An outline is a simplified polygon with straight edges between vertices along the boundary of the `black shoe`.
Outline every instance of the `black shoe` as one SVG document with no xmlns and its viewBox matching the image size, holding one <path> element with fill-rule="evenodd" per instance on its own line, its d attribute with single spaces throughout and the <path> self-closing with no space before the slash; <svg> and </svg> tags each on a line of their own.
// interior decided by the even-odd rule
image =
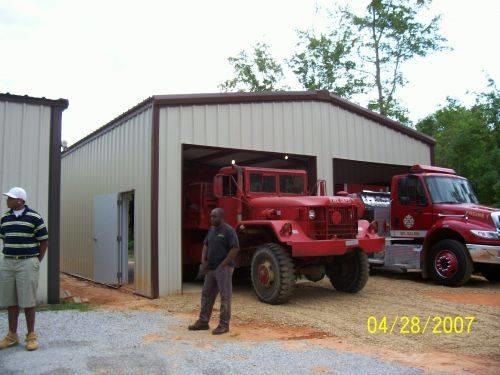
<svg viewBox="0 0 500 375">
<path fill-rule="evenodd" d="M 220 335 L 229 332 L 229 328 L 228 327 L 224 327 L 219 325 L 217 328 L 212 331 L 212 334 L 215 335 Z"/>
<path fill-rule="evenodd" d="M 208 322 L 204 322 L 200 320 L 197 320 L 195 323 L 189 326 L 188 325 L 188 330 L 194 331 L 203 330 L 209 330 L 209 326 Z"/>
</svg>

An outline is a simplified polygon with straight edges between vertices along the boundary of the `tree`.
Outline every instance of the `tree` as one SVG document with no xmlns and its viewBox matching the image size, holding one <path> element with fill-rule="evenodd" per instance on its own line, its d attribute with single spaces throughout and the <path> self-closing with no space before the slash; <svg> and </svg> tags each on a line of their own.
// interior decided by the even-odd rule
<svg viewBox="0 0 500 375">
<path fill-rule="evenodd" d="M 269 51 L 269 46 L 264 43 L 257 43 L 252 49 L 250 53 L 243 50 L 235 57 L 229 57 L 228 60 L 233 67 L 235 77 L 226 81 L 219 86 L 222 91 L 248 91 L 252 92 L 269 91 L 277 91 L 287 89 L 282 83 L 284 76 L 281 64 L 275 60 Z"/>
<path fill-rule="evenodd" d="M 362 36 L 358 51 L 359 56 L 367 68 L 371 70 L 372 81 L 370 85 L 376 89 L 376 99 L 370 102 L 369 107 L 384 115 L 395 118 L 404 122 L 407 121 L 406 110 L 400 106 L 395 96 L 397 88 L 404 86 L 407 82 L 401 70 L 403 64 L 417 56 L 425 57 L 431 52 L 444 49 L 445 38 L 439 34 L 439 28 L 440 16 L 436 16 L 427 23 L 419 20 L 421 14 L 430 4 L 432 0 L 371 0 L 364 13 L 359 15 L 346 11 L 352 22 Z"/>
<path fill-rule="evenodd" d="M 489 80 L 488 91 L 476 94 L 476 103 L 469 108 L 454 99 L 448 98 L 445 106 L 416 124 L 417 129 L 435 138 L 437 142 L 435 152 L 436 164 L 453 168 L 460 174 L 469 178 L 475 189 L 479 199 L 482 203 L 500 206 L 500 151 L 500 94 L 493 81 Z"/>
<path fill-rule="evenodd" d="M 370 109 L 408 124 L 407 110 L 397 100 L 397 89 L 407 84 L 402 69 L 403 65 L 418 56 L 425 57 L 431 52 L 443 50 L 446 39 L 439 34 L 440 17 L 436 16 L 427 21 L 423 21 L 425 11 L 433 0 L 370 0 L 364 12 L 357 14 L 348 8 L 339 8 L 330 13 L 332 26 L 327 32 L 299 31 L 297 49 L 286 62 L 292 70 L 301 85 L 307 90 L 326 89 L 348 99 L 357 94 L 370 92 L 374 97 L 367 101 Z M 227 81 L 220 86 L 224 91 L 233 90 L 265 91 L 285 89 L 281 83 L 284 78 L 282 66 L 270 54 L 267 45 L 261 43 L 254 47 L 250 57 L 244 50 L 236 57 L 228 58 L 235 71 L 235 78 Z"/>
<path fill-rule="evenodd" d="M 352 26 L 343 15 L 339 10 L 336 17 L 336 27 L 327 33 L 321 33 L 317 35 L 311 31 L 298 31 L 299 41 L 297 45 L 298 49 L 287 63 L 298 78 L 300 85 L 309 90 L 327 89 L 344 98 L 350 98 L 355 94 L 363 92 L 366 85 L 357 68 L 357 64 L 353 57 L 353 50 L 358 39 L 353 34 Z"/>
</svg>

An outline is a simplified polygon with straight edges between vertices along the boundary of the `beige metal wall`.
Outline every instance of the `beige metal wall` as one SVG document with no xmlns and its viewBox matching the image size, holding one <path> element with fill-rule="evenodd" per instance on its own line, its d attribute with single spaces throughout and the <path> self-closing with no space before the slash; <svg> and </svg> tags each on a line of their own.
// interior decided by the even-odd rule
<svg viewBox="0 0 500 375">
<path fill-rule="evenodd" d="M 26 104 L 0 101 L 0 188 L 3 193 L 13 186 L 21 186 L 27 191 L 28 197 L 27 204 L 41 214 L 47 224 L 50 233 L 50 223 L 48 223 L 49 175 L 50 135 L 50 118 L 51 110 L 49 106 Z M 45 257 L 40 268 L 40 278 L 37 299 L 39 303 L 47 303 L 47 257 Z M 3 195 L 0 200 L 0 212 L 4 213 L 7 209 Z"/>
<path fill-rule="evenodd" d="M 313 101 L 300 102 L 252 103 L 244 104 L 204 105 L 173 107 L 160 108 L 159 195 L 159 287 L 160 295 L 179 291 L 182 285 L 181 278 L 181 157 L 182 143 L 191 144 L 310 155 L 317 156 L 318 178 L 326 179 L 330 195 L 333 189 L 332 164 L 335 157 L 375 162 L 401 164 L 425 163 L 430 165 L 430 149 L 428 145 L 358 115 L 352 113 L 328 103 Z"/>
<path fill-rule="evenodd" d="M 62 163 L 61 184 L 61 270 L 91 279 L 93 275 L 93 196 L 101 194 L 135 191 L 134 231 L 136 262 L 135 285 L 136 291 L 145 295 L 151 295 L 151 250 L 151 158 L 152 108 L 148 108 L 89 142 L 78 147 L 63 156 Z"/>
</svg>

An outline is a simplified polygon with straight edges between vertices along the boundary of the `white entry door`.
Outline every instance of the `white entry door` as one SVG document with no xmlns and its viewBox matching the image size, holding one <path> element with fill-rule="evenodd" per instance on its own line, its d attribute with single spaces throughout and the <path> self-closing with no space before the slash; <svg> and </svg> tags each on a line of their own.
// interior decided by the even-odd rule
<svg viewBox="0 0 500 375">
<path fill-rule="evenodd" d="M 112 285 L 119 285 L 121 276 L 120 273 L 121 269 L 120 242 L 119 232 L 120 228 L 119 217 L 119 194 L 113 192 L 112 194 L 98 195 L 94 197 L 93 206 L 93 213 L 94 235 L 93 239 L 94 245 L 94 281 L 105 284 Z"/>
</svg>

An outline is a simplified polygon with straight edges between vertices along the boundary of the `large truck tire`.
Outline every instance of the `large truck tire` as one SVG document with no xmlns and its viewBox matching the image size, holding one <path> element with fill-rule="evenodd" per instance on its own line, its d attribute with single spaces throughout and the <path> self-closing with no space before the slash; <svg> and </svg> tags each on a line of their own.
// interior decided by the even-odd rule
<svg viewBox="0 0 500 375">
<path fill-rule="evenodd" d="M 263 302 L 271 304 L 282 304 L 288 301 L 293 293 L 295 286 L 295 279 L 294 264 L 292 259 L 288 252 L 286 252 L 284 248 L 277 244 L 273 243 L 269 243 L 257 248 L 253 256 L 251 266 L 251 275 L 253 287 L 258 298 Z"/>
<path fill-rule="evenodd" d="M 500 267 L 499 265 L 489 264 L 485 264 L 483 270 L 482 268 L 481 274 L 489 281 L 493 283 L 499 282 L 500 280 Z"/>
<path fill-rule="evenodd" d="M 359 249 L 353 251 L 342 256 L 337 257 L 327 268 L 327 274 L 333 287 L 339 291 L 351 293 L 356 293 L 363 289 L 367 282 L 369 275 L 369 263 L 367 255 Z"/>
<path fill-rule="evenodd" d="M 437 242 L 431 249 L 428 259 L 428 269 L 435 282 L 441 285 L 453 287 L 458 287 L 464 284 L 469 280 L 473 270 L 473 264 L 466 248 L 461 242 L 455 240 L 447 239 Z"/>
</svg>

